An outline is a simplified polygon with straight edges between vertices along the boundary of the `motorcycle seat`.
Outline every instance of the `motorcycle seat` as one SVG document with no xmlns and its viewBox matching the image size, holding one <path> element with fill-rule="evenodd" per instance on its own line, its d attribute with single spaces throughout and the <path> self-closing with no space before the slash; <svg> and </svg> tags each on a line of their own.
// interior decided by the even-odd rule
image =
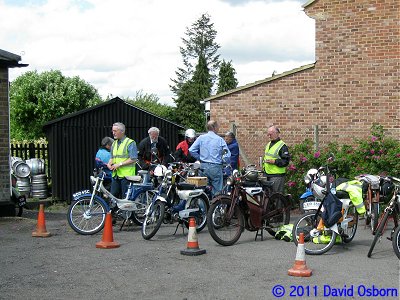
<svg viewBox="0 0 400 300">
<path fill-rule="evenodd" d="M 268 178 L 266 177 L 261 177 L 259 178 L 259 182 L 260 182 L 262 186 L 267 187 L 268 187 L 272 188 L 274 183 L 272 181 L 268 181 Z"/>
<path fill-rule="evenodd" d="M 198 188 L 195 184 L 185 183 L 187 182 L 180 182 L 182 183 L 177 183 L 176 187 L 177 187 L 178 190 L 194 190 Z"/>
<path fill-rule="evenodd" d="M 139 176 L 135 175 L 137 176 L 128 176 L 124 177 L 129 181 L 134 182 L 141 182 L 142 178 L 143 177 Z"/>
<path fill-rule="evenodd" d="M 340 199 L 349 199 L 350 197 L 349 193 L 345 191 L 340 190 L 336 190 L 336 196 Z"/>
</svg>

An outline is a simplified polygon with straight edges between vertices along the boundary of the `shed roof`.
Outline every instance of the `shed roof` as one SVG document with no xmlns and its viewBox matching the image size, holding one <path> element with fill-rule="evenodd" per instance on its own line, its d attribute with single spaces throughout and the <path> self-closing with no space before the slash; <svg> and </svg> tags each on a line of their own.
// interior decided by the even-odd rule
<svg viewBox="0 0 400 300">
<path fill-rule="evenodd" d="M 19 62 L 21 59 L 22 58 L 18 55 L 8 52 L 4 50 L 0 49 L 0 66 L 5 67 L 11 68 L 14 67 L 25 67 L 29 65 L 27 64 L 19 64 Z"/>
<path fill-rule="evenodd" d="M 213 100 L 227 95 L 231 94 L 262 84 L 279 79 L 280 78 L 308 69 L 312 68 L 315 66 L 315 62 L 311 64 L 305 65 L 280 74 L 274 75 L 268 78 L 261 80 L 242 86 L 235 89 L 230 90 L 226 92 L 220 93 L 211 97 L 204 99 L 205 102 Z"/>
<path fill-rule="evenodd" d="M 179 127 L 184 128 L 185 127 L 160 117 L 154 114 L 136 106 L 135 106 L 128 102 L 118 97 L 116 97 L 110 100 L 106 101 L 105 101 L 97 105 L 78 111 L 61 117 L 50 121 L 44 124 L 43 126 L 44 128 L 58 122 L 81 115 L 86 113 L 97 109 L 100 107 L 110 105 L 114 103 L 120 102 L 126 105 L 136 109 L 150 115 L 158 118 L 164 121 L 175 125 Z"/>
</svg>

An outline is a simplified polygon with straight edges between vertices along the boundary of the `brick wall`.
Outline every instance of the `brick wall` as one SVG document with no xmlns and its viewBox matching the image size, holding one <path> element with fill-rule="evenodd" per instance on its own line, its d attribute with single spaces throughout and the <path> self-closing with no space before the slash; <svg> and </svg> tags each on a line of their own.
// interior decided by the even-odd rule
<svg viewBox="0 0 400 300">
<path fill-rule="evenodd" d="M 9 202 L 10 198 L 9 155 L 9 113 L 8 90 L 8 67 L 0 67 L 0 129 L 1 127 L 0 134 L 0 202 Z"/>
<path fill-rule="evenodd" d="M 270 80 L 211 99 L 211 119 L 217 119 L 221 124 L 221 132 L 227 130 L 232 122 L 236 123 L 238 140 L 251 163 L 257 163 L 258 157 L 262 156 L 264 147 L 268 140 L 266 134 L 268 125 L 274 123 L 280 126 L 282 139 L 289 145 L 300 142 L 307 138 L 313 140 L 313 125 L 319 125 L 319 140 L 321 147 L 329 142 L 352 143 L 355 139 L 369 136 L 372 124 L 378 123 L 388 130 L 387 134 L 400 139 L 400 25 L 400 0 L 359 0 L 355 1 L 317 0 L 305 8 L 305 13 L 316 21 L 316 61 L 314 65 L 274 80 Z"/>
</svg>

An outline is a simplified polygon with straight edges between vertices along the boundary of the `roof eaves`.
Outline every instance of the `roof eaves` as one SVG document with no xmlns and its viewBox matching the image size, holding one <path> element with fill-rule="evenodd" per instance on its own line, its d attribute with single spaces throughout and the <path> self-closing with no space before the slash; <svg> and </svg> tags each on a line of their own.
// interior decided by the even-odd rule
<svg viewBox="0 0 400 300">
<path fill-rule="evenodd" d="M 229 90 L 229 91 L 218 94 L 205 99 L 203 101 L 207 102 L 227 95 L 231 94 L 262 84 L 273 81 L 278 79 L 298 72 L 303 71 L 307 69 L 312 68 L 315 66 L 315 62 L 311 64 L 305 65 L 280 74 L 275 75 L 271 77 L 261 80 L 239 87 L 235 89 Z"/>
<path fill-rule="evenodd" d="M 309 0 L 304 4 L 303 3 L 302 7 L 305 8 L 310 5 L 317 0 Z"/>
<path fill-rule="evenodd" d="M 0 50 L 0 66 L 5 67 L 25 67 L 29 65 L 27 64 L 19 64 L 19 62 L 21 59 L 21 57 L 20 56 L 1 49 Z"/>
</svg>

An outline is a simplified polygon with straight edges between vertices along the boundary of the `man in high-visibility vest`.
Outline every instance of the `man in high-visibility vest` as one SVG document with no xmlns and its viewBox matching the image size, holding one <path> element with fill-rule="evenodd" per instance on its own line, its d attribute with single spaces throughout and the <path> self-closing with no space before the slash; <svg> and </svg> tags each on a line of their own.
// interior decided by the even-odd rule
<svg viewBox="0 0 400 300">
<path fill-rule="evenodd" d="M 263 160 L 263 169 L 267 176 L 268 180 L 274 182 L 273 188 L 273 192 L 284 193 L 284 186 L 285 182 L 286 168 L 289 164 L 290 158 L 289 150 L 287 146 L 280 138 L 280 131 L 278 127 L 273 125 L 268 128 L 268 135 L 270 142 L 266 145 L 265 152 Z"/>
<path fill-rule="evenodd" d="M 137 146 L 135 141 L 125 136 L 125 132 L 126 128 L 123 123 L 118 122 L 113 124 L 112 131 L 115 140 L 111 147 L 111 158 L 107 165 L 112 172 L 111 194 L 118 198 L 125 198 L 129 183 L 125 177 L 135 175 L 136 170 L 135 166 L 138 156 Z"/>
</svg>

